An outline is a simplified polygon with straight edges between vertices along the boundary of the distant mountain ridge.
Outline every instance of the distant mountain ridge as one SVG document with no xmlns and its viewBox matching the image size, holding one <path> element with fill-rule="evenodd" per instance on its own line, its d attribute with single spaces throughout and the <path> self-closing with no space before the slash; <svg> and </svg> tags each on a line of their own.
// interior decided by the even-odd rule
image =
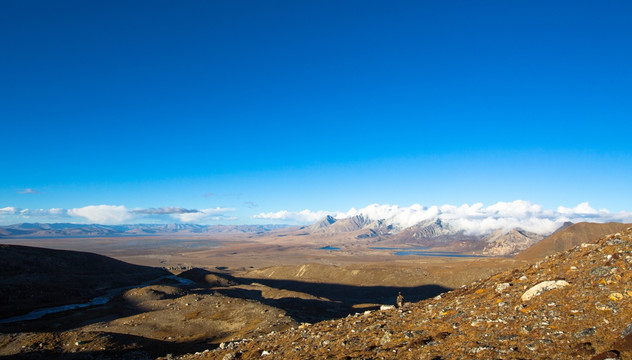
<svg viewBox="0 0 632 360">
<path fill-rule="evenodd" d="M 497 230 L 491 233 L 484 238 L 486 245 L 482 252 L 484 255 L 493 256 L 510 256 L 515 255 L 521 251 L 528 248 L 537 243 L 543 240 L 545 236 L 530 232 L 517 228 L 507 231 Z"/>
<path fill-rule="evenodd" d="M 376 220 L 362 214 L 338 220 L 329 215 L 307 228 L 314 234 L 325 236 L 344 234 L 356 239 L 369 239 L 370 243 L 391 247 L 418 247 L 493 256 L 514 256 L 522 260 L 540 258 L 568 249 L 581 243 L 594 240 L 608 233 L 614 233 L 630 226 L 630 224 L 616 223 L 578 223 L 566 222 L 555 231 L 549 234 L 540 234 L 519 228 L 499 228 L 483 234 L 470 234 L 455 224 L 437 217 L 425 220 L 411 226 L 405 227 L 392 218 Z"/>
<path fill-rule="evenodd" d="M 0 238 L 21 237 L 96 237 L 146 235 L 167 235 L 171 234 L 184 235 L 216 234 L 221 233 L 262 233 L 285 228 L 288 225 L 208 225 L 186 224 L 140 224 L 118 225 L 81 224 L 61 223 L 23 223 L 6 226 L 0 226 Z"/>
<path fill-rule="evenodd" d="M 366 239 L 370 238 L 380 242 L 380 246 L 412 246 L 471 252 L 489 256 L 512 256 L 542 240 L 545 236 L 518 228 L 508 229 L 498 229 L 486 234 L 475 235 L 466 233 L 466 231 L 438 217 L 425 220 L 411 226 L 404 227 L 391 219 L 373 220 L 361 214 L 349 218 L 337 219 L 329 215 L 307 228 L 314 234 L 329 235 L 347 233 L 357 239 Z"/>
<path fill-rule="evenodd" d="M 565 251 L 583 243 L 591 242 L 607 234 L 623 231 L 632 225 L 632 224 L 618 223 L 613 222 L 607 223 L 592 223 L 582 222 L 574 224 L 566 223 L 559 229 L 545 239 L 517 254 L 515 258 L 521 260 L 530 260 L 542 258 L 563 251 Z"/>
</svg>

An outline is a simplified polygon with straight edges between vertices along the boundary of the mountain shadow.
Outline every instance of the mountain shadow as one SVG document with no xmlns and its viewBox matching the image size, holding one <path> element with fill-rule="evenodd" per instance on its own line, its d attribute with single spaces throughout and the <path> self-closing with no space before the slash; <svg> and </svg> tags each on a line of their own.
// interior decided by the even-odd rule
<svg viewBox="0 0 632 360">
<path fill-rule="evenodd" d="M 400 291 L 407 302 L 416 302 L 439 295 L 452 289 L 433 284 L 411 287 L 383 286 L 368 286 L 272 279 L 251 278 L 234 276 L 227 274 L 200 269 L 193 269 L 178 275 L 197 282 L 215 285 L 213 291 L 229 297 L 254 300 L 264 304 L 285 310 L 289 316 L 300 322 L 315 322 L 343 317 L 360 311 L 378 308 L 381 304 L 395 305 L 397 295 Z M 267 287 L 266 291 L 258 287 Z"/>
</svg>

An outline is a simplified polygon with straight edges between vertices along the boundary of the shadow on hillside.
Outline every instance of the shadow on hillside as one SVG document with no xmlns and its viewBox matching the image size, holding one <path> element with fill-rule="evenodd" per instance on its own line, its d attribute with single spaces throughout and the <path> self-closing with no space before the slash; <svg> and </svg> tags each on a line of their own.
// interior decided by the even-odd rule
<svg viewBox="0 0 632 360">
<path fill-rule="evenodd" d="M 17 245 L 0 244 L 0 295 L 0 319 L 22 315 L 39 308 L 49 308 L 74 303 L 85 303 L 98 296 L 106 295 L 107 290 L 137 285 L 170 274 L 165 270 L 152 267 L 131 264 L 97 254 L 72 251 L 48 249 Z"/>
<path fill-rule="evenodd" d="M 12 360 L 59 359 L 59 360 L 108 359 L 122 359 L 137 360 L 152 359 L 169 354 L 177 355 L 181 355 L 214 349 L 218 346 L 210 343 L 213 339 L 208 339 L 208 342 L 172 342 L 162 341 L 134 335 L 115 333 L 101 333 L 100 338 L 96 338 L 89 342 L 97 342 L 103 339 L 107 339 L 107 341 L 116 343 L 116 349 L 79 351 L 71 353 L 58 350 L 48 349 L 25 349 L 22 353 L 11 355 L 4 355 L 1 359 Z"/>
<path fill-rule="evenodd" d="M 43 332 L 48 331 L 55 332 L 59 332 L 71 330 L 99 322 L 111 321 L 119 318 L 137 315 L 148 311 L 140 308 L 123 297 L 124 291 L 120 291 L 122 292 L 115 296 L 108 302 L 101 305 L 94 305 L 57 312 L 47 314 L 39 318 L 31 320 L 25 320 L 7 323 L 0 323 L 0 334 L 16 333 L 23 332 Z M 177 281 L 166 278 L 164 279 L 157 279 L 150 284 L 154 285 L 161 285 L 180 286 Z M 66 305 L 70 302 L 66 300 Z"/>
<path fill-rule="evenodd" d="M 414 287 L 370 286 L 347 285 L 328 283 L 315 283 L 291 280 L 258 279 L 232 276 L 225 273 L 198 269 L 194 269 L 182 273 L 178 276 L 195 281 L 193 285 L 185 286 L 188 294 L 206 295 L 216 293 L 233 298 L 251 299 L 286 311 L 287 315 L 299 322 L 315 322 L 344 317 L 350 314 L 378 308 L 380 304 L 394 304 L 398 292 L 402 292 L 407 302 L 416 302 L 451 290 L 437 285 L 426 285 Z M 192 353 L 216 347 L 215 343 L 219 339 L 209 338 L 201 342 L 179 343 L 156 340 L 133 335 L 105 333 L 100 336 L 110 336 L 109 342 L 120 346 L 113 350 L 109 347 L 102 351 L 86 351 L 74 353 L 63 353 L 58 350 L 43 348 L 26 349 L 23 353 L 3 357 L 7 359 L 119 359 L 141 359 L 172 354 Z M 148 312 L 119 295 L 110 302 L 104 305 L 48 315 L 41 319 L 0 325 L 0 333 L 37 332 L 59 332 L 76 329 L 87 325 Z M 272 289 L 274 296 L 266 297 L 268 291 L 257 287 L 257 283 Z M 120 349 L 136 349 L 136 353 Z M 242 285 L 255 285 L 247 289 Z M 284 294 L 282 290 L 291 291 Z"/>
<path fill-rule="evenodd" d="M 289 280 L 246 278 L 232 276 L 227 274 L 198 269 L 194 269 L 195 280 L 198 281 L 206 276 L 201 276 L 201 271 L 214 281 L 218 278 L 223 278 L 227 282 L 233 284 L 260 284 L 274 289 L 291 291 L 310 295 L 315 298 L 308 299 L 299 297 L 300 295 L 278 298 L 268 298 L 264 297 L 261 290 L 247 289 L 236 287 L 223 287 L 214 289 L 215 292 L 231 297 L 255 300 L 267 305 L 283 309 L 294 319 L 301 322 L 314 322 L 343 317 L 361 311 L 378 308 L 381 304 L 394 305 L 399 291 L 404 295 L 406 302 L 417 302 L 443 293 L 452 290 L 438 285 L 425 285 L 413 287 L 367 286 L 349 285 L 329 283 L 318 283 Z M 185 278 L 189 276 L 186 272 L 179 275 Z"/>
</svg>

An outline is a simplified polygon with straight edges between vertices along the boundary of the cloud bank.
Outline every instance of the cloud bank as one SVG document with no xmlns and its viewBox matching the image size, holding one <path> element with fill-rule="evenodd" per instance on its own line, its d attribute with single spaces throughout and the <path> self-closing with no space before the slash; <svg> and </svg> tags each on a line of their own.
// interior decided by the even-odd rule
<svg viewBox="0 0 632 360">
<path fill-rule="evenodd" d="M 78 217 L 87 219 L 89 223 L 106 224 L 121 224 L 133 220 L 135 215 L 123 206 L 99 205 L 94 206 L 88 206 L 80 208 L 76 208 L 68 210 L 68 215 L 72 217 Z"/>
<path fill-rule="evenodd" d="M 277 212 L 262 213 L 251 216 L 255 219 L 280 220 L 283 221 L 289 221 L 293 222 L 306 224 L 315 222 L 328 215 L 333 215 L 337 217 L 342 213 L 326 211 L 312 211 L 307 209 L 297 212 L 291 212 L 286 210 L 282 210 Z"/>
<path fill-rule="evenodd" d="M 385 205 L 373 204 L 361 209 L 352 208 L 346 212 L 312 211 L 307 209 L 299 212 L 283 211 L 256 214 L 252 218 L 286 221 L 305 224 L 314 222 L 327 215 L 331 215 L 338 219 L 342 219 L 358 215 L 362 215 L 372 220 L 385 220 L 387 224 L 391 224 L 403 228 L 425 221 L 438 218 L 469 234 L 485 234 L 497 229 L 504 229 L 521 228 L 525 230 L 541 234 L 548 234 L 554 231 L 567 221 L 576 222 L 632 222 L 632 213 L 625 211 L 612 213 L 605 209 L 595 210 L 586 202 L 581 203 L 572 209 L 561 206 L 554 210 L 543 209 L 541 205 L 534 204 L 527 201 L 518 200 L 511 202 L 501 202 L 485 207 L 482 203 L 466 204 L 460 206 L 448 205 L 426 207 L 419 204 L 415 204 L 408 207 L 400 207 L 396 205 Z"/>
<path fill-rule="evenodd" d="M 252 216 L 253 220 L 292 224 L 311 224 L 329 215 L 342 219 L 358 215 L 362 215 L 372 220 L 383 220 L 402 229 L 424 221 L 440 219 L 469 234 L 485 234 L 497 229 L 506 229 L 519 228 L 541 234 L 548 234 L 556 230 L 565 222 L 632 222 L 632 213 L 625 211 L 613 213 L 605 209 L 595 210 L 586 201 L 574 207 L 559 206 L 556 210 L 545 209 L 540 205 L 521 200 L 511 202 L 500 202 L 487 206 L 481 203 L 465 204 L 458 206 L 448 204 L 439 206 L 424 206 L 417 204 L 406 206 L 373 204 L 360 209 L 352 208 L 345 212 L 307 209 L 295 212 L 286 210 L 274 212 L 263 212 Z M 154 223 L 167 223 L 171 222 L 208 224 L 223 221 L 234 221 L 239 219 L 231 214 L 237 209 L 221 207 L 201 209 L 192 209 L 179 207 L 137 208 L 131 209 L 121 205 L 91 205 L 83 207 L 68 209 L 59 208 L 43 209 L 23 209 L 11 206 L 0 208 L 0 223 L 9 224 L 24 222 L 64 222 L 105 224 Z"/>
<path fill-rule="evenodd" d="M 68 209 L 57 208 L 45 209 L 22 209 L 14 207 L 8 207 L 0 208 L 0 220 L 9 220 L 9 223 L 35 221 L 53 222 L 58 221 L 63 221 L 96 224 L 105 224 L 109 225 L 130 223 L 142 221 L 157 222 L 171 222 L 175 221 L 185 223 L 201 223 L 215 221 L 231 221 L 237 219 L 227 214 L 237 209 L 220 207 L 205 209 L 187 209 L 178 207 L 144 208 L 129 209 L 122 205 L 92 205 L 83 207 Z"/>
</svg>

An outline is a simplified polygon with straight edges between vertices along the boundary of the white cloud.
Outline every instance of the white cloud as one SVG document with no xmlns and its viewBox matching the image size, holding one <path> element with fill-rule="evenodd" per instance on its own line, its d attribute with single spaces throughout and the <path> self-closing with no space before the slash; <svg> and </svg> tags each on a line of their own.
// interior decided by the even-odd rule
<svg viewBox="0 0 632 360">
<path fill-rule="evenodd" d="M 438 218 L 469 234 L 485 234 L 497 229 L 510 229 L 518 227 L 528 231 L 544 234 L 551 233 L 560 227 L 566 221 L 576 222 L 587 221 L 604 223 L 609 221 L 626 222 L 632 222 L 632 213 L 628 212 L 611 213 L 604 209 L 598 211 L 591 208 L 587 202 L 582 203 L 573 208 L 558 207 L 557 211 L 543 209 L 541 205 L 522 200 L 517 200 L 512 202 L 501 202 L 485 207 L 482 203 L 468 204 L 457 206 L 448 204 L 440 206 L 433 206 L 427 207 L 417 204 L 406 207 L 400 207 L 396 205 L 385 205 L 373 204 L 361 209 L 353 208 L 346 212 L 319 211 L 305 210 L 298 212 L 293 212 L 282 210 L 277 212 L 261 213 L 252 217 L 258 219 L 293 221 L 299 223 L 313 223 L 327 215 L 332 215 L 338 219 L 342 219 L 358 215 L 362 215 L 374 220 L 385 220 L 386 224 L 391 224 L 404 228 L 414 225 L 420 222 Z"/>
<path fill-rule="evenodd" d="M 499 202 L 486 207 L 482 203 L 466 204 L 457 206 L 449 204 L 428 207 L 417 204 L 406 206 L 372 204 L 360 209 L 353 208 L 345 212 L 306 209 L 296 212 L 284 210 L 257 214 L 251 218 L 298 224 L 313 223 L 328 215 L 341 219 L 357 215 L 363 215 L 373 220 L 383 220 L 388 224 L 392 224 L 404 229 L 420 222 L 438 218 L 470 234 L 484 234 L 496 229 L 508 229 L 519 227 L 525 230 L 543 234 L 547 234 L 557 229 L 566 221 L 577 222 L 632 222 L 632 213 L 625 211 L 612 213 L 605 209 L 597 210 L 592 208 L 587 201 L 572 207 L 559 206 L 556 210 L 543 209 L 541 205 L 522 200 L 517 200 L 512 202 Z M 206 223 L 222 221 L 234 221 L 239 219 L 230 214 L 237 209 L 220 207 L 203 209 L 189 209 L 177 207 L 145 208 L 129 209 L 124 206 L 104 205 L 92 205 L 79 208 L 23 209 L 9 206 L 0 208 L 0 222 L 7 224 L 25 222 L 53 222 L 61 220 L 70 222 L 108 224 L 120 224 L 136 222 L 160 222 Z"/>
<path fill-rule="evenodd" d="M 135 209 L 130 211 L 135 214 L 152 215 L 168 215 L 175 214 L 192 213 L 196 213 L 200 210 L 191 209 L 187 209 L 179 207 L 163 207 L 159 208 Z"/>
<path fill-rule="evenodd" d="M 104 224 L 120 224 L 131 221 L 135 218 L 134 214 L 124 206 L 102 205 L 93 205 L 80 208 L 68 209 L 68 215 L 83 218 L 87 220 L 91 223 Z"/>
<path fill-rule="evenodd" d="M 11 224 L 30 221 L 45 222 L 52 222 L 61 220 L 80 223 L 113 224 L 124 224 L 139 221 L 146 221 L 154 223 L 174 222 L 199 223 L 206 223 L 212 221 L 234 221 L 239 219 L 225 214 L 236 211 L 236 209 L 219 207 L 199 210 L 176 207 L 146 208 L 129 209 L 122 205 L 118 206 L 110 205 L 91 205 L 85 207 L 69 209 L 58 208 L 44 209 L 23 209 L 15 207 L 8 207 L 0 208 L 0 223 Z"/>
<path fill-rule="evenodd" d="M 61 218 L 68 217 L 68 210 L 59 208 L 53 208 L 49 209 L 24 209 L 20 211 L 20 216 L 27 218 L 41 218 L 39 217 L 48 218 Z"/>
<path fill-rule="evenodd" d="M 592 215 L 597 214 L 600 212 L 590 207 L 590 206 L 588 202 L 584 202 L 579 204 L 575 207 L 573 208 L 567 208 L 562 206 L 558 207 L 558 212 L 562 214 L 588 215 Z M 607 213 L 607 210 L 601 210 L 601 212 Z"/>
<path fill-rule="evenodd" d="M 233 208 L 225 208 L 217 207 L 215 208 L 205 209 L 193 211 L 186 212 L 174 213 L 170 214 L 171 217 L 178 220 L 182 222 L 191 223 L 201 222 L 210 220 L 215 221 L 227 220 L 228 221 L 235 220 L 235 218 L 230 216 L 226 216 L 225 213 L 237 211 Z"/>
<path fill-rule="evenodd" d="M 314 212 L 310 210 L 306 209 L 298 212 L 291 212 L 286 210 L 282 210 L 277 212 L 260 213 L 252 216 L 253 218 L 258 219 L 276 220 L 289 221 L 300 223 L 310 223 L 315 222 L 328 215 L 340 215 L 340 213 L 325 211 L 318 211 Z"/>
<path fill-rule="evenodd" d="M 59 208 L 45 209 L 23 209 L 15 207 L 6 207 L 4 208 L 0 208 L 0 215 L 16 215 L 24 219 L 39 218 L 59 218 L 68 217 L 68 210 Z"/>
<path fill-rule="evenodd" d="M 39 191 L 33 190 L 35 189 L 27 188 L 23 190 L 18 192 L 20 194 L 39 194 Z"/>
<path fill-rule="evenodd" d="M 3 207 L 5 208 L 0 208 L 0 215 L 15 215 L 19 213 L 21 209 L 14 207 Z"/>
</svg>

